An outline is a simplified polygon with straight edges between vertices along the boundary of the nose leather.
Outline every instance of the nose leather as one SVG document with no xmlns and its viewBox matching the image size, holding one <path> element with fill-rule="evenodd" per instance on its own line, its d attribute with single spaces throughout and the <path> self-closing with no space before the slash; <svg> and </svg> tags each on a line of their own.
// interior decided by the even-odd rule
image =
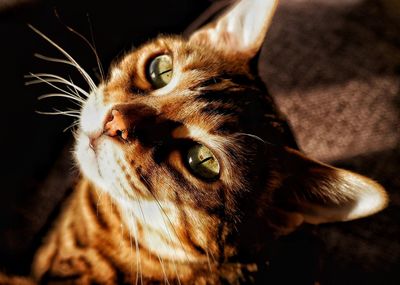
<svg viewBox="0 0 400 285">
<path fill-rule="evenodd" d="M 129 103 L 131 104 L 123 104 L 115 105 L 110 111 L 105 121 L 102 135 L 120 139 L 126 142 L 130 142 L 137 139 L 143 146 L 151 146 L 156 144 L 158 145 L 170 139 L 172 131 L 178 126 L 182 124 L 167 118 L 162 114 L 158 113 L 157 109 L 143 104 Z"/>
<path fill-rule="evenodd" d="M 112 137 L 119 136 L 123 139 L 126 140 L 128 137 L 128 126 L 123 116 L 120 111 L 114 109 L 111 113 L 110 120 L 105 124 L 104 131 L 105 134 Z"/>
</svg>

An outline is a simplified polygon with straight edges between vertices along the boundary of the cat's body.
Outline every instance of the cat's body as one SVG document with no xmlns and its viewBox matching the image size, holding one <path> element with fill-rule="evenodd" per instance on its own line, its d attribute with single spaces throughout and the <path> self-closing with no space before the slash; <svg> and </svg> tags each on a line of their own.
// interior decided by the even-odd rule
<svg viewBox="0 0 400 285">
<path fill-rule="evenodd" d="M 74 282 L 78 284 L 136 284 L 136 280 L 142 284 L 154 284 L 163 283 L 166 279 L 171 284 L 221 284 L 219 283 L 238 284 L 244 281 L 250 282 L 257 273 L 257 263 L 245 264 L 234 262 L 217 265 L 210 255 L 210 263 L 204 262 L 173 261 L 165 259 L 161 262 L 156 252 L 151 252 L 141 245 L 140 240 L 138 248 L 133 238 L 129 233 L 122 213 L 113 203 L 107 195 L 100 195 L 94 187 L 87 180 L 82 180 L 76 188 L 57 224 L 57 226 L 46 239 L 45 244 L 37 254 L 33 270 L 33 275 L 46 284 L 69 284 Z M 190 237 L 188 232 L 181 232 L 181 241 L 186 244 Z"/>
<path fill-rule="evenodd" d="M 259 267 L 268 261 L 268 248 L 272 239 L 291 232 L 304 223 L 314 224 L 355 219 L 375 213 L 386 205 L 387 197 L 382 187 L 370 179 L 308 159 L 298 151 L 289 128 L 258 76 L 255 66 L 255 60 L 276 5 L 275 1 L 243 0 L 215 22 L 196 32 L 187 40 L 177 37 L 161 37 L 126 55 L 111 68 L 110 76 L 91 92 L 82 109 L 75 151 L 83 176 L 50 233 L 35 256 L 32 273 L 34 281 L 43 284 L 176 284 L 231 284 L 258 283 Z"/>
</svg>

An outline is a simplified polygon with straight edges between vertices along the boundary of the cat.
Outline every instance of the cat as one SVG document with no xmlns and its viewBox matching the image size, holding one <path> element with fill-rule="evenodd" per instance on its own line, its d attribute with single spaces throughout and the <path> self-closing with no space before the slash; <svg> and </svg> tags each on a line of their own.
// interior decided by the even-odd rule
<svg viewBox="0 0 400 285">
<path fill-rule="evenodd" d="M 277 5 L 275 0 L 240 0 L 214 21 L 196 31 L 187 39 L 177 36 L 160 36 L 126 55 L 114 63 L 107 78 L 97 87 L 91 81 L 92 93 L 84 100 L 76 97 L 83 105 L 80 113 L 74 153 L 82 174 L 78 184 L 34 258 L 31 279 L 0 277 L 1 284 L 146 284 L 251 284 L 259 282 L 260 271 L 268 260 L 269 241 L 291 233 L 304 224 L 317 224 L 351 220 L 371 215 L 383 209 L 389 201 L 385 190 L 375 181 L 352 172 L 330 166 L 306 157 L 298 148 L 289 125 L 275 104 L 257 73 L 257 56 Z"/>
</svg>

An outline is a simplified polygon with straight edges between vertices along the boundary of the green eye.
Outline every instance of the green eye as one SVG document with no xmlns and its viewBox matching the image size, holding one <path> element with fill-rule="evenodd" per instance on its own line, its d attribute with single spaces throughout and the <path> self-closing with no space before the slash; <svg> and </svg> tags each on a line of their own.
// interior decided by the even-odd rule
<svg viewBox="0 0 400 285">
<path fill-rule="evenodd" d="M 219 176 L 220 172 L 220 166 L 218 161 L 212 152 L 205 146 L 200 144 L 196 144 L 188 150 L 187 157 L 187 161 L 189 166 L 191 170 L 195 175 L 199 177 L 207 180 L 211 180 L 215 179 Z"/>
<path fill-rule="evenodd" d="M 149 63 L 148 70 L 149 79 L 154 88 L 161 88 L 167 85 L 171 80 L 173 72 L 173 66 L 172 59 L 170 55 L 161 55 L 156 57 Z"/>
</svg>

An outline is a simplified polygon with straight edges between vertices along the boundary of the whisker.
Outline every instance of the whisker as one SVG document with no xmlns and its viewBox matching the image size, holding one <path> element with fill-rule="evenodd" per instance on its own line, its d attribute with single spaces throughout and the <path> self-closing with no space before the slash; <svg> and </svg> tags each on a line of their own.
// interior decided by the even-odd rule
<svg viewBox="0 0 400 285">
<path fill-rule="evenodd" d="M 76 89 L 74 89 L 68 85 L 64 86 L 67 87 L 65 88 L 69 90 L 69 92 L 70 92 L 78 97 L 80 97 L 81 98 L 79 94 Z"/>
<path fill-rule="evenodd" d="M 36 74 L 31 74 L 40 81 L 49 85 L 57 90 L 58 90 L 65 94 L 63 95 L 68 95 L 72 97 L 70 98 L 79 102 L 84 103 L 84 102 L 83 98 L 74 94 L 68 92 L 61 88 L 46 80 L 40 77 L 35 75 Z M 30 82 L 26 83 L 29 85 Z"/>
<path fill-rule="evenodd" d="M 131 192 L 135 197 L 135 201 L 137 201 L 139 206 L 139 209 L 143 219 L 144 224 L 146 225 L 148 224 L 144 212 L 141 202 L 135 191 Z M 166 274 L 165 267 L 164 263 L 159 253 L 157 252 L 155 252 L 160 263 L 161 268 L 164 276 L 165 284 L 170 284 L 168 278 Z M 126 167 L 129 167 L 126 162 L 122 161 L 120 161 L 120 163 L 124 163 Z M 122 188 L 122 184 L 120 181 L 121 186 Z M 142 276 L 141 274 L 141 278 L 142 280 Z"/>
<path fill-rule="evenodd" d="M 98 54 L 94 41 L 93 32 L 90 20 L 88 17 L 89 23 L 90 31 L 92 42 L 92 43 L 87 40 L 83 35 L 64 23 L 65 27 L 71 32 L 80 37 L 89 47 L 92 51 L 94 53 L 99 70 L 100 74 L 102 80 L 104 80 L 104 71 L 99 57 Z"/>
<path fill-rule="evenodd" d="M 78 131 L 75 129 L 71 129 L 71 133 L 75 141 L 78 139 L 79 135 Z M 79 169 L 77 166 L 76 170 Z M 72 155 L 74 156 L 73 152 Z"/>
<path fill-rule="evenodd" d="M 64 129 L 63 128 L 63 132 L 69 131 L 68 130 L 73 128 L 79 125 L 79 120 L 74 121 L 71 125 L 70 125 Z M 72 130 L 72 133 L 74 133 L 74 130 Z"/>
<path fill-rule="evenodd" d="M 68 94 L 58 93 L 50 93 L 52 94 L 47 94 L 39 96 L 38 99 L 41 100 L 48 98 L 52 98 L 57 97 L 67 98 L 80 103 L 81 104 L 76 104 L 81 107 L 83 105 L 80 105 L 86 103 L 81 99 L 80 99 Z"/>
<path fill-rule="evenodd" d="M 76 88 L 75 90 L 71 87 L 67 85 L 65 86 L 68 91 L 67 90 L 66 93 L 73 95 L 75 97 L 83 99 L 76 91 Z M 26 82 L 25 85 L 30 85 L 44 83 L 42 80 L 31 80 Z M 46 79 L 47 82 L 56 83 L 64 83 L 56 79 Z M 65 92 L 65 91 L 64 89 L 63 92 Z"/>
<path fill-rule="evenodd" d="M 163 261 L 161 257 L 158 252 L 156 253 L 161 266 L 162 271 L 164 276 L 165 284 L 170 284 L 165 270 L 165 266 Z M 142 206 L 140 201 L 141 200 L 136 197 L 137 202 L 138 200 L 140 210 L 143 218 L 144 223 L 147 224 L 147 223 Z M 136 196 L 136 193 L 133 194 Z"/>
<path fill-rule="evenodd" d="M 213 252 L 209 252 L 207 245 L 204 249 L 205 250 L 207 259 L 208 267 L 210 274 L 212 274 L 212 267 L 210 257 L 210 255 L 214 264 L 217 263 L 217 262 L 213 254 L 211 253 Z M 203 239 L 202 238 L 202 242 L 204 242 L 206 244 L 207 241 Z M 191 216 L 191 213 L 190 212 L 186 213 Z M 193 218 L 192 216 L 191 218 Z"/>
<path fill-rule="evenodd" d="M 55 109 L 54 110 L 53 108 L 54 112 L 36 111 L 36 113 L 44 115 L 63 115 L 71 117 L 79 118 L 79 113 L 75 113 L 74 111 L 63 111 Z"/>
<path fill-rule="evenodd" d="M 167 274 L 165 270 L 165 265 L 163 260 L 158 252 L 155 252 L 155 255 L 156 254 L 162 270 L 164 277 L 164 283 L 169 285 L 170 284 Z M 144 224 L 144 225 L 148 225 L 146 217 L 144 213 L 141 201 L 137 195 L 137 193 L 133 191 L 134 192 L 129 192 L 135 196 L 135 201 L 137 201 L 139 206 L 140 213 L 142 217 Z M 121 163 L 123 163 L 127 166 L 125 167 L 129 167 L 126 162 L 127 161 L 119 161 Z M 168 231 L 168 228 L 167 229 Z M 172 239 L 171 240 L 172 242 Z M 179 279 L 179 276 L 178 277 Z"/>
<path fill-rule="evenodd" d="M 39 73 L 35 74 L 33 73 L 29 73 L 31 74 L 25 76 L 25 78 L 36 78 L 39 80 L 34 80 L 26 82 L 25 84 L 27 85 L 41 83 L 44 81 L 52 82 L 57 83 L 61 83 L 74 88 L 76 92 L 76 95 L 80 97 L 79 92 L 86 97 L 88 97 L 89 95 L 90 94 L 72 82 L 72 80 L 69 81 L 62 77 L 57 75 L 46 73 Z"/>
<path fill-rule="evenodd" d="M 47 61 L 53 62 L 66 64 L 75 67 L 79 71 L 89 86 L 90 89 L 92 90 L 96 90 L 97 88 L 93 81 L 83 68 L 80 66 L 78 66 L 72 62 L 63 59 L 46 56 L 42 55 L 38 53 L 35 53 L 34 56 L 40 59 Z M 84 74 L 81 73 L 85 72 L 84 73 Z"/>
<path fill-rule="evenodd" d="M 58 90 L 62 92 L 63 93 L 51 93 L 51 95 L 59 94 L 60 95 L 66 95 L 64 96 L 60 96 L 58 97 L 63 97 L 68 96 L 68 98 L 73 99 L 71 100 L 77 101 L 81 103 L 83 103 L 85 102 L 81 97 L 77 96 L 74 94 L 60 88 L 58 88 L 54 86 L 51 86 Z M 41 100 L 41 98 L 46 98 L 47 95 L 38 96 L 39 100 Z M 48 84 L 53 85 L 49 82 L 45 82 Z M 48 95 L 50 95 L 49 93 Z"/>
<path fill-rule="evenodd" d="M 186 251 L 181 240 L 178 235 L 172 222 L 167 214 L 159 201 L 153 192 L 148 190 L 147 187 L 145 187 L 155 200 L 160 210 L 163 215 L 163 221 L 166 227 L 170 241 L 172 242 L 172 237 L 164 217 L 168 220 L 169 224 L 173 230 L 175 234 L 176 238 L 177 237 L 182 249 L 184 252 L 186 256 L 186 258 L 189 262 L 189 259 Z M 180 285 L 181 283 L 179 275 L 177 270 L 177 266 L 175 261 L 173 261 L 175 273 L 176 273 L 178 280 L 178 284 Z M 148 183 L 149 183 L 145 177 L 141 174 L 140 173 L 141 178 Z"/>
<path fill-rule="evenodd" d="M 104 72 L 97 51 L 94 40 L 93 31 L 89 16 L 88 19 L 89 25 L 92 43 L 87 40 L 82 34 L 78 32 L 74 29 L 63 22 L 56 9 L 54 11 L 56 16 L 61 23 L 71 32 L 79 37 L 87 44 L 94 54 L 96 59 L 100 74 L 101 78 L 101 80 L 104 80 Z"/>
<path fill-rule="evenodd" d="M 137 285 L 139 280 L 139 274 L 140 276 L 141 284 L 143 284 L 143 282 L 141 270 L 141 263 L 140 250 L 138 240 L 138 234 L 137 225 L 135 225 L 134 228 L 135 228 L 133 236 L 135 241 L 136 257 L 136 279 L 135 284 Z M 131 213 L 130 211 L 131 220 L 134 220 L 132 211 Z M 133 249 L 133 246 L 131 243 L 131 253 Z M 132 235 L 130 235 L 130 240 L 132 240 Z"/>
<path fill-rule="evenodd" d="M 98 55 L 94 38 L 93 27 L 92 23 L 88 14 L 87 15 L 87 16 L 89 24 L 91 39 L 92 44 L 93 48 L 93 50 L 95 54 L 99 69 L 100 75 L 103 81 L 104 81 L 105 77 L 104 74 L 104 70 L 101 63 L 100 59 Z"/>
<path fill-rule="evenodd" d="M 83 91 L 85 93 L 82 93 L 85 97 L 89 97 L 89 93 L 88 93 L 81 88 L 75 84 L 71 78 L 72 77 L 69 77 L 69 81 L 66 81 L 72 84 L 71 85 L 74 90 L 74 93 L 78 95 L 80 98 L 79 93 L 79 89 L 81 93 Z"/>
<path fill-rule="evenodd" d="M 135 285 L 138 285 L 139 279 L 140 279 L 141 280 L 141 284 L 143 284 L 143 282 L 141 270 L 141 264 L 140 251 L 138 239 L 138 233 L 137 222 L 129 227 L 133 230 L 133 234 L 129 234 L 130 246 L 131 251 L 130 249 L 131 260 L 133 256 L 133 247 L 132 236 L 135 242 L 136 263 L 136 276 Z M 131 222 L 135 220 L 132 211 L 126 211 L 126 208 L 125 210 L 128 216 L 129 215 Z M 122 182 L 120 178 L 118 180 L 118 184 L 120 188 L 125 189 Z M 131 266 L 131 274 L 133 270 L 132 265 L 132 264 L 130 264 Z M 112 187 L 117 187 L 114 183 Z M 140 274 L 140 278 L 139 277 L 139 273 Z"/>
<path fill-rule="evenodd" d="M 89 75 L 76 61 L 73 57 L 48 37 L 31 25 L 27 25 L 35 32 L 50 43 L 52 45 L 60 51 L 64 56 L 70 60 L 70 64 L 76 67 L 77 69 L 85 79 L 89 85 L 92 91 L 97 89 L 96 85 L 92 79 Z"/>
<path fill-rule="evenodd" d="M 244 136 L 250 137 L 260 141 L 264 143 L 269 143 L 258 136 L 251 134 L 247 133 L 243 133 L 240 132 L 236 133 L 235 134 L 235 135 Z"/>
</svg>

